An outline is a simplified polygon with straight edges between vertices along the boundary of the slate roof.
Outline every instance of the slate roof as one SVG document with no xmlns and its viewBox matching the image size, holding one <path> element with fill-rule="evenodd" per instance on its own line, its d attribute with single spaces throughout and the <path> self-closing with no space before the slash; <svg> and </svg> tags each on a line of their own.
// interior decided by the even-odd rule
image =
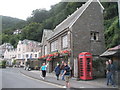
<svg viewBox="0 0 120 90">
<path fill-rule="evenodd" d="M 23 41 L 19 41 L 18 43 L 23 44 L 28 44 L 33 43 L 37 45 L 41 45 L 42 44 L 36 41 L 25 39 Z"/>
<path fill-rule="evenodd" d="M 112 48 L 108 49 L 111 50 L 116 50 L 120 49 L 120 45 L 116 46 Z"/>
<path fill-rule="evenodd" d="M 120 54 L 120 45 L 119 45 L 117 46 L 116 46 L 112 48 L 110 48 L 107 50 L 102 54 L 99 56 L 111 56 L 119 52 Z"/>
<path fill-rule="evenodd" d="M 57 28 L 54 29 L 54 33 L 52 33 L 52 35 L 47 39 L 50 39 L 51 38 L 65 29 L 72 26 L 76 21 L 82 14 L 91 3 L 91 2 L 96 1 L 100 4 L 101 8 L 103 8 L 104 9 L 100 2 L 98 1 L 100 0 L 89 0 L 84 4 L 72 14 L 65 19 L 65 20 L 55 27 Z"/>
<path fill-rule="evenodd" d="M 106 51 L 102 54 L 100 55 L 101 57 L 106 56 L 110 56 L 115 54 L 116 53 L 118 52 L 116 51 L 110 51 L 108 50 Z"/>
<path fill-rule="evenodd" d="M 54 32 L 53 31 L 53 30 L 48 29 L 44 29 L 43 31 L 42 42 L 43 42 L 45 36 L 46 40 L 51 37 Z"/>
</svg>

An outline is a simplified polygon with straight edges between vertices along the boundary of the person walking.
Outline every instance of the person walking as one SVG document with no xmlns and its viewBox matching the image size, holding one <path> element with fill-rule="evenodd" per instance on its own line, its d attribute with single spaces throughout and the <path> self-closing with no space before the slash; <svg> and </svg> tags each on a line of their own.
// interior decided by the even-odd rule
<svg viewBox="0 0 120 90">
<path fill-rule="evenodd" d="M 66 80 L 64 78 L 63 72 L 64 74 L 64 69 L 65 65 L 64 67 L 64 61 L 62 61 L 62 63 L 60 67 L 61 72 L 62 80 Z M 63 76 L 62 77 L 62 75 L 63 75 Z"/>
<path fill-rule="evenodd" d="M 46 71 L 48 64 L 43 63 L 40 69 L 42 72 L 42 78 L 45 79 L 46 75 Z"/>
<path fill-rule="evenodd" d="M 57 77 L 57 80 L 59 80 L 60 70 L 60 64 L 56 64 L 58 65 L 54 68 L 56 69 L 54 70 Z"/>
<path fill-rule="evenodd" d="M 114 65 L 112 60 L 110 59 L 109 58 L 110 68 L 110 74 L 111 72 L 110 76 L 111 78 L 110 79 L 111 83 L 113 86 L 114 88 L 115 86 L 115 72 L 116 70 L 115 65 Z"/>
<path fill-rule="evenodd" d="M 70 88 L 70 81 L 69 83 L 70 75 L 70 68 L 67 64 L 67 63 L 64 62 L 64 67 L 65 65 L 64 70 L 64 74 L 63 72 L 62 76 L 65 76 L 66 86 L 66 88 Z"/>
<path fill-rule="evenodd" d="M 106 61 L 106 68 L 105 69 L 107 81 L 107 86 L 111 83 L 111 81 L 110 83 L 111 79 L 110 66 L 109 61 Z"/>
</svg>

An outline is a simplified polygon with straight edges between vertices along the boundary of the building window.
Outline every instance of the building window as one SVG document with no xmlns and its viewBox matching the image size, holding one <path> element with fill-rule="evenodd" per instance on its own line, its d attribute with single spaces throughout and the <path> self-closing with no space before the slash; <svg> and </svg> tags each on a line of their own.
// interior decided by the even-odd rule
<svg viewBox="0 0 120 90">
<path fill-rule="evenodd" d="M 21 58 L 21 54 L 18 54 L 18 58 Z"/>
<path fill-rule="evenodd" d="M 98 41 L 99 39 L 99 32 L 91 32 L 91 40 L 93 40 Z"/>
<path fill-rule="evenodd" d="M 68 46 L 68 40 L 67 35 L 66 35 L 62 37 L 62 48 L 67 48 Z"/>
<path fill-rule="evenodd" d="M 30 58 L 32 58 L 32 54 L 30 54 Z"/>
<path fill-rule="evenodd" d="M 23 47 L 23 51 L 24 53 L 24 49 Z"/>
<path fill-rule="evenodd" d="M 37 54 L 35 54 L 35 57 L 37 57 Z"/>
<path fill-rule="evenodd" d="M 34 49 L 31 49 L 31 52 L 34 52 Z"/>
<path fill-rule="evenodd" d="M 24 56 L 23 54 L 23 58 L 24 60 Z"/>
<path fill-rule="evenodd" d="M 57 40 L 51 43 L 51 52 L 59 50 L 58 49 Z"/>
<path fill-rule="evenodd" d="M 28 56 L 30 55 L 26 54 L 26 58 L 30 57 Z"/>
<path fill-rule="evenodd" d="M 47 55 L 47 45 L 45 45 L 44 48 L 44 54 Z"/>
</svg>

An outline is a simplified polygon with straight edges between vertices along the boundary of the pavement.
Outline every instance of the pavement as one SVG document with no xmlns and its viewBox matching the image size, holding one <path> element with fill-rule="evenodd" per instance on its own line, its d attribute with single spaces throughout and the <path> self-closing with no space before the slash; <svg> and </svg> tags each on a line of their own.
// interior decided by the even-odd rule
<svg viewBox="0 0 120 90">
<path fill-rule="evenodd" d="M 79 80 L 79 81 L 75 78 L 71 78 L 70 81 L 71 87 L 74 88 L 107 88 L 105 89 L 110 88 L 108 89 L 113 88 L 119 88 L 117 86 L 115 87 L 110 86 L 106 86 L 106 79 L 104 78 L 99 78 L 92 80 L 87 81 Z M 42 80 L 42 81 L 51 83 L 62 86 L 64 87 L 65 85 L 65 81 L 61 80 L 62 79 L 58 80 L 57 81 L 55 74 L 53 73 L 47 73 L 45 79 L 42 79 L 41 76 L 41 74 L 42 76 L 41 71 L 33 70 L 29 71 L 23 70 L 25 69 L 20 69 L 20 72 L 25 75 L 38 80 Z"/>
</svg>

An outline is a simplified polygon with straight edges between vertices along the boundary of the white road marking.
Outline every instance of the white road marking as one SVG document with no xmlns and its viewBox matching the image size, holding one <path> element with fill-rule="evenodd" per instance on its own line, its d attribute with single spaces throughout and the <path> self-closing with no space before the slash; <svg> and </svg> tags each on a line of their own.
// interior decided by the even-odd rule
<svg viewBox="0 0 120 90">
<path fill-rule="evenodd" d="M 81 88 L 86 88 L 84 87 L 78 87 Z"/>
<path fill-rule="evenodd" d="M 33 80 L 36 80 L 40 82 L 44 83 L 55 86 L 61 88 L 62 88 L 64 87 L 56 84 L 55 84 L 47 82 L 40 80 L 32 78 L 21 73 L 22 75 Z"/>
</svg>

